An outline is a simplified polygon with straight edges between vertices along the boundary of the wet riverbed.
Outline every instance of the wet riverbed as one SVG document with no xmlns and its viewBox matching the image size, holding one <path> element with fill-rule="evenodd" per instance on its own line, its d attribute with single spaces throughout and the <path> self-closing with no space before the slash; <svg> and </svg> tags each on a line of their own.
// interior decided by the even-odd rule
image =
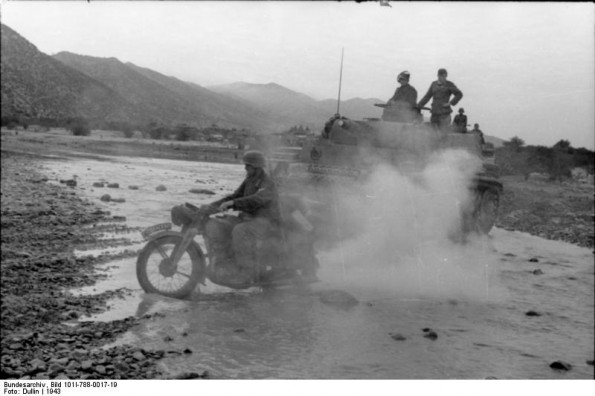
<svg viewBox="0 0 595 396">
<path fill-rule="evenodd" d="M 122 288 L 130 289 L 130 296 L 112 301 L 110 310 L 88 320 L 109 320 L 151 314 L 152 318 L 122 336 L 116 343 L 128 343 L 149 348 L 187 350 L 183 354 L 164 359 L 159 364 L 164 372 L 208 370 L 214 378 L 508 378 L 592 378 L 594 336 L 593 255 L 591 250 L 526 234 L 495 229 L 490 236 L 463 246 L 434 246 L 413 257 L 397 257 L 398 266 L 380 265 L 374 261 L 392 261 L 373 249 L 363 257 L 351 254 L 349 248 L 320 252 L 321 281 L 308 290 L 289 290 L 231 292 L 227 289 L 210 285 L 186 300 L 176 300 L 143 293 L 136 279 L 134 258 L 119 259 L 101 266 L 110 276 L 93 286 L 72 292 L 88 294 Z M 107 241 L 123 237 L 130 241 L 128 245 L 76 252 L 81 255 L 142 247 L 139 228 L 168 221 L 171 206 L 183 202 L 206 203 L 232 191 L 242 180 L 244 173 L 242 166 L 165 160 L 110 158 L 105 161 L 82 159 L 44 162 L 44 167 L 58 179 L 76 178 L 78 191 L 117 216 L 126 216 L 126 225 L 135 230 L 125 234 L 105 235 Z M 571 364 L 571 371 L 559 371 L 549 368 L 551 363 L 558 360 Z M 325 298 L 336 289 L 358 299 L 356 304 L 338 292 L 337 299 Z M 104 194 L 125 199 L 123 203 L 99 201 Z M 119 188 L 93 187 L 93 182 L 119 183 Z M 197 188 L 213 191 L 215 195 L 190 193 Z M 167 191 L 156 191 L 159 185 L 164 185 Z"/>
</svg>

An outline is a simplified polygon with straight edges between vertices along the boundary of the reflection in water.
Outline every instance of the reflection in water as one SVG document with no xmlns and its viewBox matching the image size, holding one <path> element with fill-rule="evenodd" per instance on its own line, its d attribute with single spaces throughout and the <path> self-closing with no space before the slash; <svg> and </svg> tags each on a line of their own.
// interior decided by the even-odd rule
<svg viewBox="0 0 595 396">
<path fill-rule="evenodd" d="M 293 377 L 303 370 L 304 359 L 312 355 L 316 343 L 314 298 L 312 294 L 291 290 L 262 292 L 236 292 L 205 295 L 203 299 L 184 301 L 185 309 L 172 315 L 171 310 L 167 311 L 166 325 L 149 321 L 134 331 L 144 345 L 158 345 L 166 337 L 174 338 L 170 347 L 189 348 L 193 351 L 192 355 L 183 359 L 177 358 L 163 364 L 173 372 L 191 367 L 202 367 L 217 377 L 236 378 L 244 378 Z M 164 300 L 159 296 L 144 297 L 139 306 L 136 315 L 141 316 L 155 311 L 154 307 Z M 145 334 L 153 334 L 156 329 L 160 335 L 156 339 L 152 337 L 147 338 Z"/>
<path fill-rule="evenodd" d="M 166 349 L 182 350 L 189 348 L 194 353 L 165 360 L 161 363 L 165 372 L 174 373 L 190 369 L 207 370 L 216 378 L 444 378 L 444 374 L 437 369 L 444 364 L 436 360 L 434 355 L 446 352 L 447 345 L 435 343 L 424 338 L 422 330 L 415 327 L 421 318 L 440 311 L 441 305 L 427 301 L 400 301 L 392 299 L 372 304 L 360 304 L 349 309 L 344 306 L 324 303 L 320 292 L 289 290 L 264 292 L 237 292 L 208 295 L 205 300 L 197 299 L 177 303 L 178 309 L 161 309 L 167 314 L 165 318 L 147 320 L 132 332 L 144 347 L 164 348 L 164 339 L 174 339 L 166 344 Z M 155 306 L 168 300 L 158 296 L 144 298 L 140 305 L 137 314 L 156 313 Z M 406 335 L 407 343 L 397 343 L 388 335 L 394 329 Z M 477 378 L 483 375 L 474 371 L 458 373 L 460 378 Z M 449 321 L 438 317 L 442 327 Z M 439 327 L 440 337 L 445 337 L 444 328 Z M 456 332 L 452 331 L 452 336 L 461 337 Z"/>
</svg>

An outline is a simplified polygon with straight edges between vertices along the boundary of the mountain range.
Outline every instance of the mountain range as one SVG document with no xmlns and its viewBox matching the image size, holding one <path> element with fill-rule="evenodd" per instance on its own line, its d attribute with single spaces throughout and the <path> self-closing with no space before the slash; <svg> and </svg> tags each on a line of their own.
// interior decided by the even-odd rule
<svg viewBox="0 0 595 396">
<path fill-rule="evenodd" d="M 43 53 L 12 29 L 2 23 L 1 28 L 1 74 L 2 114 L 33 118 L 64 119 L 70 117 L 82 117 L 99 124 L 110 121 L 130 123 L 136 125 L 145 125 L 152 121 L 168 125 L 183 123 L 199 127 L 214 125 L 230 128 L 244 128 L 257 132 L 278 132 L 299 124 L 317 131 L 326 120 L 336 112 L 337 100 L 319 101 L 274 83 L 264 84 L 252 84 L 241 82 L 205 88 L 194 83 L 183 81 L 131 63 L 124 63 L 115 58 L 101 58 L 61 52 L 52 56 Z M 349 118 L 378 117 L 381 111 L 372 104 L 381 101 L 377 99 L 353 99 L 341 102 L 341 113 Z"/>
<path fill-rule="evenodd" d="M 337 99 L 316 100 L 302 93 L 296 92 L 273 82 L 266 84 L 254 84 L 243 82 L 205 87 L 170 76 L 130 63 L 124 63 L 115 58 L 101 58 L 63 52 L 50 56 L 38 50 L 35 46 L 9 27 L 1 23 L 1 104 L 2 116 L 14 116 L 28 118 L 62 120 L 71 117 L 83 117 L 98 126 L 111 122 L 121 122 L 141 126 L 154 122 L 171 126 L 182 123 L 201 128 L 215 125 L 226 128 L 246 129 L 258 133 L 281 132 L 298 125 L 319 131 L 327 120 L 337 112 Z M 375 98 L 365 99 L 356 98 L 341 101 L 340 114 L 352 119 L 377 118 L 381 116 L 381 109 L 372 104 L 385 102 Z M 502 139 L 486 136 L 486 140 L 498 146 L 502 145 Z"/>
</svg>

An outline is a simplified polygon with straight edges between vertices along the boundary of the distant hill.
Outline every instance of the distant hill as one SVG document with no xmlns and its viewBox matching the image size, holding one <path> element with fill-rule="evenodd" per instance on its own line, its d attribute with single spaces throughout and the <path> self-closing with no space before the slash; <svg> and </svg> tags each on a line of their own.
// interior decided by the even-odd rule
<svg viewBox="0 0 595 396">
<path fill-rule="evenodd" d="M 180 97 L 189 103 L 193 103 L 197 107 L 199 112 L 205 113 L 207 118 L 214 118 L 218 124 L 223 124 L 230 123 L 237 126 L 245 126 L 257 130 L 261 128 L 274 128 L 275 123 L 274 120 L 268 121 L 268 116 L 266 113 L 259 111 L 249 104 L 240 100 L 234 100 L 222 95 L 213 92 L 196 84 L 179 80 L 173 77 L 169 77 L 149 69 L 140 67 L 130 63 L 126 63 L 126 65 L 137 72 L 154 81 Z"/>
<path fill-rule="evenodd" d="M 234 83 L 225 85 L 209 86 L 208 89 L 226 95 L 231 98 L 240 99 L 248 102 L 259 110 L 265 112 L 274 117 L 287 126 L 300 125 L 318 128 L 321 128 L 324 123 L 332 114 L 325 113 L 324 109 L 317 105 L 316 101 L 304 94 L 296 92 L 275 83 L 261 84 L 254 84 L 242 82 L 236 82 Z"/>
<path fill-rule="evenodd" d="M 376 103 L 383 103 L 387 102 L 379 99 L 370 99 L 355 98 L 347 100 L 341 100 L 340 114 L 348 118 L 357 120 L 367 118 L 380 118 L 382 114 L 382 109 L 373 105 Z M 326 99 L 317 103 L 324 109 L 327 114 L 335 114 L 337 110 L 337 99 Z"/>
<path fill-rule="evenodd" d="M 229 96 L 247 101 L 260 110 L 280 118 L 285 124 L 307 126 L 314 130 L 319 130 L 329 118 L 337 112 L 337 99 L 331 99 L 318 101 L 304 94 L 296 92 L 275 83 L 261 84 L 255 84 L 243 82 L 236 82 L 231 84 L 211 86 L 206 88 Z M 382 110 L 372 105 L 381 101 L 377 99 L 361 99 L 357 98 L 341 102 L 340 114 L 353 119 L 361 119 L 365 117 L 380 117 Z"/>
<path fill-rule="evenodd" d="M 81 116 L 90 119 L 103 119 L 107 120 L 122 119 L 135 114 L 135 109 L 111 88 L 64 64 L 43 53 L 13 30 L 2 24 L 1 29 L 1 99 L 3 116 L 43 117 L 57 119 Z"/>
<path fill-rule="evenodd" d="M 71 67 L 89 76 L 111 88 L 137 107 L 145 122 L 153 120 L 170 125 L 184 123 L 201 127 L 205 127 L 215 124 L 224 127 L 248 128 L 257 130 L 269 127 L 266 115 L 246 103 L 219 95 L 197 85 L 181 81 L 173 77 L 169 77 L 148 69 L 139 67 L 131 63 L 123 63 L 115 58 L 101 58 L 79 55 L 66 52 L 55 54 L 54 58 Z"/>
<path fill-rule="evenodd" d="M 272 132 L 292 125 L 279 121 L 278 117 L 257 109 L 249 103 L 212 92 L 195 84 L 187 83 L 129 63 L 125 64 L 114 58 L 99 58 L 62 52 L 52 57 L 41 52 L 32 44 L 6 25 L 1 25 L 1 75 L 2 115 L 30 118 L 45 118 L 57 120 L 73 117 L 81 117 L 100 124 L 109 121 L 125 122 L 138 125 L 144 125 L 152 121 L 169 125 L 180 123 L 201 127 L 216 125 L 223 127 Z"/>
<path fill-rule="evenodd" d="M 152 121 L 170 126 L 182 123 L 199 127 L 208 127 L 214 124 L 220 127 L 243 129 L 266 133 L 285 131 L 294 126 L 308 127 L 314 131 L 320 131 L 327 120 L 337 112 L 337 99 L 329 99 L 320 101 L 272 82 L 267 84 L 254 84 L 243 82 L 206 87 L 183 81 L 131 63 L 124 63 L 115 58 L 101 58 L 61 52 L 52 57 L 41 52 L 32 44 L 5 25 L 1 25 L 1 85 L 2 115 L 32 118 L 62 119 L 70 117 L 82 117 L 99 124 L 109 121 L 125 122 L 136 125 L 145 125 Z M 341 100 L 340 114 L 352 119 L 379 118 L 382 112 L 374 103 L 384 103 L 383 99 L 356 99 Z M 499 148 L 502 144 L 502 139 L 486 136 L 487 141 L 491 141 Z"/>
</svg>

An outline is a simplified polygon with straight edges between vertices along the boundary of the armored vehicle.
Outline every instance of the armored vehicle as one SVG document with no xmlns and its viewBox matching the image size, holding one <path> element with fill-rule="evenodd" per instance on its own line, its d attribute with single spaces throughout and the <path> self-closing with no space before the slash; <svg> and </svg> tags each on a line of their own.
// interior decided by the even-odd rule
<svg viewBox="0 0 595 396">
<path fill-rule="evenodd" d="M 424 121 L 420 110 L 412 117 L 406 117 L 406 122 L 396 114 L 399 110 L 379 103 L 383 110 L 382 118 L 368 118 L 361 120 L 351 120 L 336 114 L 325 125 L 320 135 L 298 147 L 277 147 L 271 154 L 272 173 L 279 184 L 289 188 L 298 188 L 302 194 L 310 194 L 319 201 L 330 202 L 334 197 L 320 197 L 320 191 L 327 193 L 334 191 L 322 187 L 339 184 L 366 185 L 362 182 L 379 163 L 389 163 L 401 173 L 413 178 L 426 166 L 431 155 L 450 148 L 464 149 L 481 161 L 481 165 L 468 187 L 472 196 L 471 203 L 461 209 L 461 230 L 465 235 L 472 232 L 488 234 L 496 221 L 501 193 L 503 188 L 499 178 L 499 167 L 495 165 L 493 146 L 483 143 L 483 137 L 472 133 L 462 133 L 451 131 L 438 131 L 429 123 Z M 363 190 L 362 195 L 371 193 Z"/>
</svg>

